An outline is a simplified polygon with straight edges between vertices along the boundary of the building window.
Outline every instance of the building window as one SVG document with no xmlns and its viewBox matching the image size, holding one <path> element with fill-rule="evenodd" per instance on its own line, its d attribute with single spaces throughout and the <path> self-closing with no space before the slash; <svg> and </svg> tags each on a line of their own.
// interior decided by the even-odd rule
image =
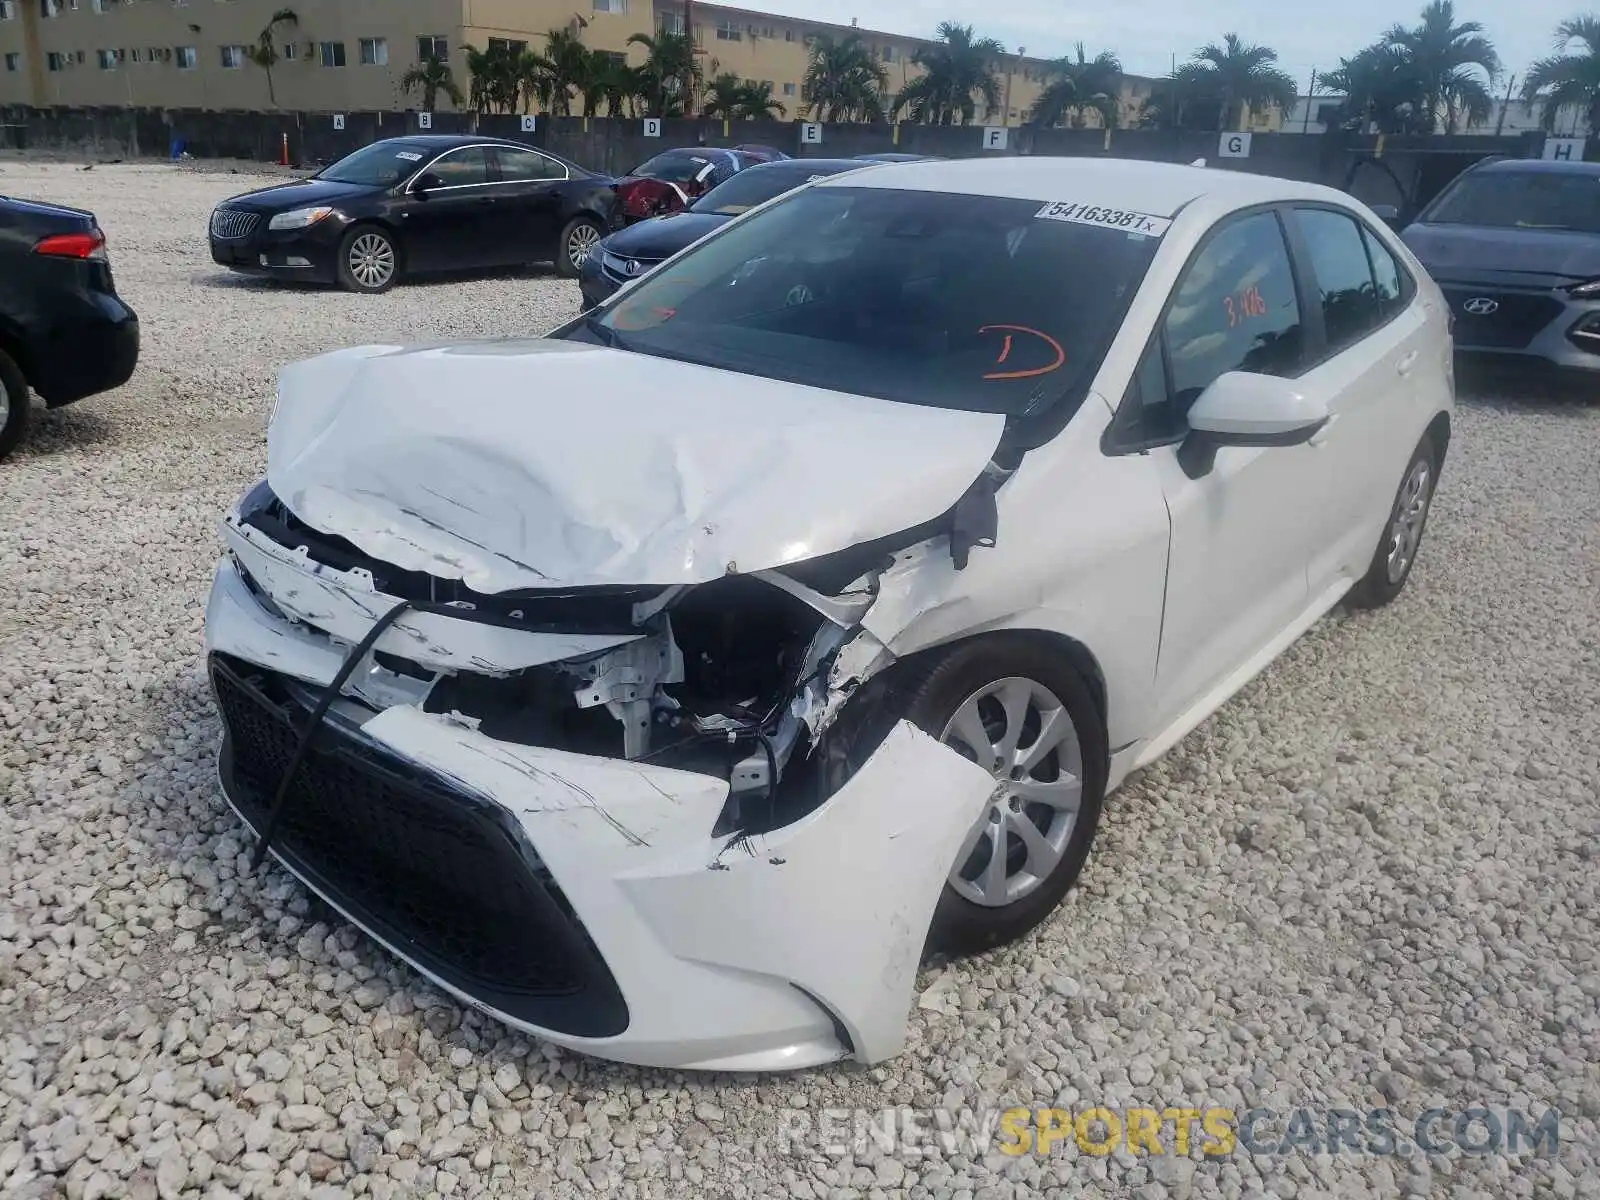
<svg viewBox="0 0 1600 1200">
<path fill-rule="evenodd" d="M 47 69 L 51 72 L 57 72 L 62 71 L 66 67 L 68 60 L 62 53 L 52 51 L 47 53 Z"/>
<path fill-rule="evenodd" d="M 627 56 L 625 52 L 611 51 L 595 51 L 591 53 L 618 67 L 627 67 Z"/>
<path fill-rule="evenodd" d="M 362 38 L 359 42 L 360 61 L 362 65 L 371 66 L 386 66 L 388 62 L 388 53 L 387 42 L 386 38 Z"/>
<path fill-rule="evenodd" d="M 190 70 L 197 68 L 197 52 L 195 47 L 189 46 L 177 46 L 175 50 L 178 69 L 183 70 Z"/>
<path fill-rule="evenodd" d="M 4 55 L 5 65 L 6 72 L 16 72 L 20 69 L 21 59 L 21 53 L 11 52 Z"/>
<path fill-rule="evenodd" d="M 791 43 L 796 40 L 796 35 L 794 29 L 786 29 L 784 35 L 785 41 Z"/>
<path fill-rule="evenodd" d="M 685 31 L 685 21 L 682 13 L 673 12 L 661 14 L 659 22 L 659 32 L 666 35 L 681 36 Z"/>
<path fill-rule="evenodd" d="M 14 0 L 0 0 L 0 20 L 10 20 L 15 18 L 16 13 Z"/>
<path fill-rule="evenodd" d="M 736 23 L 724 18 L 716 27 L 716 39 L 727 41 L 742 41 L 742 31 Z"/>
<path fill-rule="evenodd" d="M 520 57 L 528 48 L 528 42 L 524 40 L 517 40 L 497 38 L 489 38 L 488 43 L 488 52 L 492 55 L 502 55 L 510 57 Z"/>
<path fill-rule="evenodd" d="M 417 58 L 420 63 L 434 58 L 444 63 L 449 58 L 448 41 L 446 37 L 438 35 L 424 35 L 417 38 Z"/>
<path fill-rule="evenodd" d="M 345 44 L 341 41 L 327 41 L 319 43 L 320 65 L 329 68 L 342 68 L 346 66 Z"/>
<path fill-rule="evenodd" d="M 60 11 L 60 7 L 59 0 L 38 0 L 41 18 L 50 19 L 57 17 Z"/>
<path fill-rule="evenodd" d="M 100 49 L 96 51 L 98 68 L 102 70 L 115 70 L 118 64 L 118 52 L 113 49 Z"/>
<path fill-rule="evenodd" d="M 897 56 L 897 52 L 894 46 L 885 46 L 883 49 L 882 60 L 886 63 L 895 63 Z"/>
<path fill-rule="evenodd" d="M 242 67 L 246 60 L 246 48 L 242 45 L 225 45 L 220 47 L 220 59 L 222 67 L 226 69 L 237 69 Z"/>
<path fill-rule="evenodd" d="M 787 97 L 793 97 L 796 93 L 796 85 L 790 81 L 783 84 L 783 95 Z"/>
<path fill-rule="evenodd" d="M 300 56 L 300 44 L 295 41 L 289 41 L 282 45 L 280 58 L 285 61 L 296 61 Z"/>
<path fill-rule="evenodd" d="M 627 12 L 627 0 L 593 0 L 593 11 L 600 13 L 622 14 Z"/>
</svg>

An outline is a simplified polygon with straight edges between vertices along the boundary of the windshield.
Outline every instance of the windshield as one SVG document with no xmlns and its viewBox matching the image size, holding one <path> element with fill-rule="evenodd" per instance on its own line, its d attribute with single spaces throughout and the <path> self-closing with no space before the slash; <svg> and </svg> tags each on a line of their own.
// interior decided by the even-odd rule
<svg viewBox="0 0 1600 1200">
<path fill-rule="evenodd" d="M 1428 223 L 1469 225 L 1504 228 L 1550 229 L 1600 234 L 1600 174 L 1522 171 L 1486 171 L 1462 177 L 1423 219 Z"/>
<path fill-rule="evenodd" d="M 632 171 L 630 175 L 637 178 L 651 179 L 682 185 L 709 177 L 716 164 L 710 156 L 683 151 L 669 151 L 653 157 Z"/>
<path fill-rule="evenodd" d="M 839 391 L 939 407 L 1036 417 L 1066 399 L 1080 400 L 1148 267 L 1159 238 L 1065 219 L 1044 219 L 1040 201 L 868 188 L 827 187 L 800 191 L 710 237 L 591 316 L 591 333 L 619 348 Z"/>
<path fill-rule="evenodd" d="M 736 175 L 713 189 L 692 206 L 691 211 L 704 214 L 737 215 L 812 181 L 834 173 L 830 171 L 808 173 L 789 169 L 767 169 L 758 167 Z"/>
<path fill-rule="evenodd" d="M 343 183 L 384 187 L 394 186 L 414 172 L 428 155 L 423 147 L 412 143 L 387 141 L 372 144 L 336 162 L 323 170 L 314 178 Z"/>
</svg>

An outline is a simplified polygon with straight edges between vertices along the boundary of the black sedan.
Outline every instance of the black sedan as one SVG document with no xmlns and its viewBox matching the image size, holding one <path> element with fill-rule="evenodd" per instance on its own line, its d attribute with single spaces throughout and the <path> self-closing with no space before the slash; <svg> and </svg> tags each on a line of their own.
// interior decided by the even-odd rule
<svg viewBox="0 0 1600 1200">
<path fill-rule="evenodd" d="M 307 180 L 259 190 L 224 201 L 211 215 L 210 242 L 213 260 L 233 270 L 291 280 L 335 282 L 354 292 L 384 292 L 405 274 L 552 261 L 563 276 L 575 276 L 594 245 L 619 223 L 620 204 L 612 180 L 550 153 L 507 141 L 459 136 L 416 136 L 378 141 L 350 155 Z"/>
<path fill-rule="evenodd" d="M 0 459 L 21 441 L 29 413 L 29 387 L 54 408 L 119 386 L 131 376 L 137 361 L 140 341 L 138 318 L 115 292 L 104 236 L 92 212 L 0 196 Z"/>
<path fill-rule="evenodd" d="M 787 159 L 747 168 L 709 191 L 687 209 L 637 223 L 606 238 L 580 271 L 580 285 L 586 310 L 602 302 L 624 284 L 647 273 L 662 261 L 705 236 L 743 212 L 816 179 L 869 166 L 867 162 L 845 159 Z"/>
</svg>

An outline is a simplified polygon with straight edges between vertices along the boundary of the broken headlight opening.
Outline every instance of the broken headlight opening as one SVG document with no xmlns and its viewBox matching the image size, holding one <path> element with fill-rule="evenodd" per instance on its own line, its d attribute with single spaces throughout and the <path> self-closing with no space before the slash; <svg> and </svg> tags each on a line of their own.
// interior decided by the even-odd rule
<svg viewBox="0 0 1600 1200">
<path fill-rule="evenodd" d="M 344 655 L 339 671 L 321 691 L 275 790 L 253 859 L 258 866 L 270 847 L 295 777 L 328 710 L 338 701 L 355 701 L 376 712 L 410 693 L 422 710 L 509 744 L 643 762 L 727 779 L 729 796 L 711 834 L 749 836 L 785 827 L 820 806 L 841 782 L 813 743 L 831 713 L 829 680 L 839 651 L 857 634 L 856 623 L 876 599 L 878 574 L 893 564 L 895 552 L 950 527 L 947 520 L 781 572 L 732 575 L 694 586 L 582 588 L 479 594 L 462 583 L 396 568 L 301 523 L 263 484 L 239 506 L 238 522 L 323 566 L 369 578 L 374 592 L 397 599 Z M 532 631 L 627 636 L 603 651 L 511 671 L 436 670 L 376 646 L 385 631 L 409 612 Z M 237 564 L 258 601 L 270 604 L 268 596 Z M 980 487 L 992 506 L 992 482 Z"/>
</svg>

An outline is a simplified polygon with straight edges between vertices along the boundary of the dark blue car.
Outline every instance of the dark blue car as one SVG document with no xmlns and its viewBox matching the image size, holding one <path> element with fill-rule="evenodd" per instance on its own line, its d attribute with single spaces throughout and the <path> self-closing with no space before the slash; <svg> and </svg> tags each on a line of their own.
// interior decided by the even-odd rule
<svg viewBox="0 0 1600 1200">
<path fill-rule="evenodd" d="M 641 222 L 609 236 L 591 254 L 579 274 L 584 309 L 600 304 L 624 284 L 645 275 L 667 258 L 721 227 L 738 215 L 813 180 L 872 165 L 863 161 L 844 159 L 789 159 L 752 167 L 737 174 L 705 194 L 688 209 Z"/>
</svg>

